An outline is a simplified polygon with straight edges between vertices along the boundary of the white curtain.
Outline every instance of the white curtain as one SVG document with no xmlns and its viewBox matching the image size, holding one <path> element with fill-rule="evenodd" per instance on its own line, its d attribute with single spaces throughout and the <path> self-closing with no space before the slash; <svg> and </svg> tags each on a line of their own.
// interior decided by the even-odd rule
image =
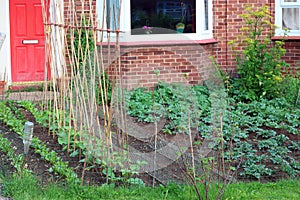
<svg viewBox="0 0 300 200">
<path fill-rule="evenodd" d="M 286 28 L 290 30 L 299 30 L 299 8 L 282 8 L 282 16 L 283 28 Z"/>
<path fill-rule="evenodd" d="M 107 16 L 106 20 L 107 24 L 107 28 L 114 30 L 120 29 L 119 28 L 119 22 L 118 17 L 119 19 L 120 5 L 120 0 L 106 0 L 107 13 L 106 17 Z"/>
<path fill-rule="evenodd" d="M 282 8 L 282 27 L 291 30 L 300 30 L 299 24 L 300 25 L 299 19 L 300 17 L 299 12 L 299 8 Z M 298 1 L 296 0 L 286 0 L 283 2 L 290 3 L 295 3 Z"/>
<path fill-rule="evenodd" d="M 51 41 L 47 41 L 50 43 L 51 47 L 51 70 L 52 78 L 54 78 L 63 77 L 65 74 L 64 70 L 66 70 L 65 52 L 64 43 L 64 30 L 63 28 L 56 25 L 52 25 L 50 30 L 51 30 L 50 38 L 47 38 Z M 63 24 L 64 22 L 64 2 L 62 1 L 50 1 L 50 22 L 56 24 Z"/>
</svg>

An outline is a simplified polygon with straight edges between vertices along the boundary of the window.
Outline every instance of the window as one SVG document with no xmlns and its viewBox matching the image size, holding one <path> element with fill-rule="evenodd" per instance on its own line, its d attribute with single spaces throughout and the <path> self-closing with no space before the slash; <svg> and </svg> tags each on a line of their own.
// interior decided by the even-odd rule
<svg viewBox="0 0 300 200">
<path fill-rule="evenodd" d="M 121 35 L 121 41 L 131 42 L 132 41 L 147 41 L 180 40 L 186 38 L 195 40 L 208 39 L 212 38 L 212 1 L 206 0 L 147 0 L 149 1 L 141 0 L 128 0 L 124 1 L 116 0 L 97 0 L 97 8 L 98 24 L 103 24 L 103 28 L 116 29 L 120 26 L 120 30 L 126 32 Z M 183 24 L 182 28 L 179 27 L 180 23 Z M 118 20 L 120 16 L 120 22 Z M 103 19 L 106 21 L 103 23 Z"/>
<path fill-rule="evenodd" d="M 276 0 L 275 16 L 275 24 L 279 27 L 276 31 L 276 35 L 282 35 L 284 34 L 284 30 L 287 29 L 288 31 L 288 35 L 293 36 L 300 36 L 300 11 L 299 13 L 300 7 L 300 0 Z"/>
<path fill-rule="evenodd" d="M 139 0 L 131 0 L 131 6 L 130 10 L 131 16 L 131 35 L 140 34 L 160 34 L 177 33 L 176 29 L 176 25 L 180 23 L 182 25 L 180 31 L 180 32 L 185 33 L 196 33 L 196 9 L 195 0 L 177 1 L 179 0 L 153 0 L 149 1 Z"/>
</svg>

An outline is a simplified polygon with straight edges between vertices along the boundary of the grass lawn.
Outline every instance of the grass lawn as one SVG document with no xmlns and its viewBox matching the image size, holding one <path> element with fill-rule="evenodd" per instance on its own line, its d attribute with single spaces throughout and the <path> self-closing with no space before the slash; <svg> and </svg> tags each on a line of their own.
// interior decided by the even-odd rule
<svg viewBox="0 0 300 200">
<path fill-rule="evenodd" d="M 300 199 L 300 181 L 299 179 L 297 180 L 284 180 L 273 183 L 273 182 L 264 184 L 256 182 L 244 183 L 236 183 L 229 186 L 224 194 L 223 199 L 250 199 L 263 200 L 268 199 L 272 200 L 277 199 L 283 200 L 282 199 L 296 200 Z"/>
<path fill-rule="evenodd" d="M 171 184 L 166 187 L 162 186 L 154 188 L 148 187 L 118 187 L 118 188 L 108 185 L 104 185 L 100 187 L 90 186 L 69 186 L 57 184 L 52 184 L 45 186 L 39 184 L 37 180 L 31 177 L 22 177 L 24 178 L 14 177 L 16 178 L 4 179 L 2 180 L 3 184 L 2 193 L 6 196 L 13 198 L 15 200 L 29 200 L 68 199 L 119 199 L 117 200 L 126 199 L 148 199 L 146 200 L 155 199 L 197 199 L 194 191 L 192 187 L 185 185 L 181 185 Z M 259 200 L 272 199 L 281 199 L 295 200 L 300 199 L 300 179 L 294 180 L 284 180 L 274 183 L 266 183 L 264 184 L 256 182 L 244 183 L 234 183 L 227 188 L 222 199 L 255 199 Z M 210 199 L 215 199 L 217 192 L 213 190 L 217 185 L 212 185 Z"/>
</svg>

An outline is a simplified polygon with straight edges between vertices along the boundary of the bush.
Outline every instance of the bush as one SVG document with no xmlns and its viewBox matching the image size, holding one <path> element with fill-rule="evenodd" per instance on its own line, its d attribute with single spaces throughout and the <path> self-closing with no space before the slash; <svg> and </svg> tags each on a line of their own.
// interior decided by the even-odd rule
<svg viewBox="0 0 300 200">
<path fill-rule="evenodd" d="M 237 53 L 236 58 L 238 65 L 238 77 L 233 80 L 233 88 L 232 93 L 237 96 L 239 100 L 246 101 L 251 100 L 249 101 L 257 100 L 261 98 L 272 99 L 281 95 L 281 91 L 280 86 L 283 79 L 282 68 L 289 65 L 283 61 L 282 58 L 286 51 L 283 47 L 284 41 L 279 41 L 271 42 L 272 31 L 267 35 L 268 29 L 272 30 L 275 27 L 269 22 L 271 17 L 267 6 L 265 6 L 254 11 L 252 7 L 246 7 L 246 13 L 241 15 L 245 23 L 241 29 L 242 33 L 240 37 L 242 42 L 232 41 L 231 44 L 234 50 L 236 46 L 244 46 L 242 53 L 241 52 Z"/>
<path fill-rule="evenodd" d="M 288 75 L 284 77 L 280 88 L 282 96 L 291 104 L 298 107 L 300 106 L 299 100 L 300 90 L 300 82 L 299 77 L 295 76 Z"/>
</svg>

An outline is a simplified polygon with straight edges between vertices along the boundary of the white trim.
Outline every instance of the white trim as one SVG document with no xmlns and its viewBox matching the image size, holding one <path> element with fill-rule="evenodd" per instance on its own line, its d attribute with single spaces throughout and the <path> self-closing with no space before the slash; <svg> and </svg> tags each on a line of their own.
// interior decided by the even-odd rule
<svg viewBox="0 0 300 200">
<path fill-rule="evenodd" d="M 7 76 L 7 80 L 9 85 L 13 84 L 12 83 L 12 73 L 11 68 L 12 70 L 11 63 L 11 46 L 10 27 L 10 15 L 9 0 L 5 0 L 3 4 L 1 1 L 0 12 L 0 18 L 2 23 L 0 23 L 0 32 L 4 32 L 6 34 L 6 38 L 1 50 L 0 51 L 0 79 L 5 71 L 3 70 L 7 70 L 5 72 Z M 62 17 L 63 15 L 63 5 L 61 9 Z M 60 48 L 63 50 L 59 53 L 63 52 L 64 48 Z M 63 57 L 63 61 L 59 61 L 61 62 L 65 61 Z M 60 21 L 63 22 L 63 19 Z M 59 65 L 62 66 L 62 65 L 63 64 Z"/>
<path fill-rule="evenodd" d="M 212 1 L 208 1 L 208 11 L 209 9 L 208 18 L 209 22 L 208 26 L 208 30 L 204 30 L 205 25 L 203 20 L 200 19 L 205 19 L 204 4 L 204 0 L 198 1 L 200 0 L 196 0 L 196 20 L 197 24 L 196 29 L 196 33 L 180 34 L 159 34 L 131 35 L 131 23 L 130 4 L 130 0 L 122 1 L 121 8 L 121 15 L 120 30 L 125 32 L 120 34 L 120 42 L 137 42 L 154 41 L 187 40 L 199 40 L 210 39 L 213 37 L 212 32 L 212 24 L 213 26 L 212 17 Z M 97 8 L 98 24 L 99 28 L 106 29 L 106 24 L 102 22 L 103 17 L 105 20 L 106 13 L 103 13 L 103 4 L 106 0 L 97 0 Z M 102 41 L 107 42 L 108 34 L 104 33 L 104 34 L 99 33 L 99 41 L 104 40 Z M 115 34 L 111 33 L 109 38 L 113 41 Z M 103 35 L 103 40 L 102 38 Z"/>
<path fill-rule="evenodd" d="M 298 0 L 295 2 L 285 2 L 285 0 L 281 0 L 280 5 L 282 6 L 280 7 L 289 6 L 289 7 L 292 6 L 299 6 L 300 0 Z"/>
<path fill-rule="evenodd" d="M 275 31 L 275 35 L 278 36 L 284 36 L 285 32 L 282 27 L 282 8 L 299 8 L 300 10 L 300 0 L 297 0 L 297 2 L 284 2 L 284 0 L 276 0 L 275 3 L 275 24 L 277 27 L 277 29 Z M 287 32 L 288 37 L 289 36 L 300 36 L 300 30 L 291 30 Z M 299 19 L 300 17 L 300 11 L 299 13 Z"/>
<path fill-rule="evenodd" d="M 52 26 L 51 28 L 51 32 L 50 36 L 48 40 L 50 39 L 51 51 L 51 64 L 50 62 L 51 77 L 52 79 L 60 77 L 63 77 L 65 72 L 64 71 L 66 68 L 66 62 L 65 58 L 66 58 L 65 52 L 64 39 L 65 32 L 63 28 L 61 27 L 56 26 Z M 60 24 L 64 24 L 64 1 L 55 1 L 51 0 L 50 3 L 49 11 L 50 15 L 50 19 L 49 19 L 51 23 Z"/>
<path fill-rule="evenodd" d="M 6 79 L 10 85 L 11 81 L 11 54 L 10 49 L 11 51 L 10 44 L 10 25 L 9 6 L 9 0 L 3 0 L 5 1 L 0 3 L 2 4 L 0 7 L 0 17 L 1 21 L 0 26 L 0 32 L 2 32 L 6 34 L 6 38 L 0 51 L 0 77 L 1 79 L 5 72 L 6 74 Z"/>
</svg>

